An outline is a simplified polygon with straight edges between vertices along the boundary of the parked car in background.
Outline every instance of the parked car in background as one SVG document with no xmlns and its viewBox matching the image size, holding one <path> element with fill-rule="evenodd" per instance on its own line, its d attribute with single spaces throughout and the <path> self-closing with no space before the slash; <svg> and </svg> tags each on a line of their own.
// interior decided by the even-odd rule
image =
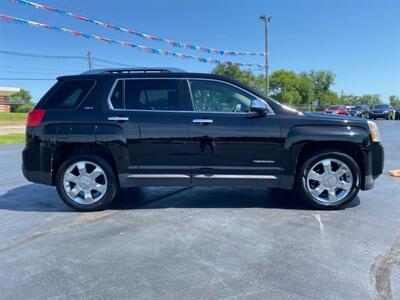
<svg viewBox="0 0 400 300">
<path fill-rule="evenodd" d="M 369 118 L 372 119 L 382 118 L 385 119 L 389 119 L 390 112 L 391 114 L 393 110 L 393 108 L 388 104 L 383 104 L 381 105 L 375 105 L 369 112 Z"/>
<path fill-rule="evenodd" d="M 345 115 L 349 115 L 349 113 L 345 105 L 330 105 L 325 111 L 326 114 L 334 114 Z"/>
<path fill-rule="evenodd" d="M 400 120 L 400 107 L 398 107 L 395 111 L 395 120 Z"/>
<path fill-rule="evenodd" d="M 368 118 L 369 114 L 369 109 L 367 105 L 355 105 L 357 106 L 353 106 L 349 111 L 349 114 L 353 116 L 360 117 Z"/>
</svg>

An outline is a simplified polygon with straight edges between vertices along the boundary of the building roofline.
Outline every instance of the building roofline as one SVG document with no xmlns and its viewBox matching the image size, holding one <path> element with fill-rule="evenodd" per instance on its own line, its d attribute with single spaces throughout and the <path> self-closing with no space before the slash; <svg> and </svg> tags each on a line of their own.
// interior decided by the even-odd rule
<svg viewBox="0 0 400 300">
<path fill-rule="evenodd" d="M 19 88 L 11 87 L 0 87 L 0 96 L 9 96 L 18 92 L 22 89 Z"/>
</svg>

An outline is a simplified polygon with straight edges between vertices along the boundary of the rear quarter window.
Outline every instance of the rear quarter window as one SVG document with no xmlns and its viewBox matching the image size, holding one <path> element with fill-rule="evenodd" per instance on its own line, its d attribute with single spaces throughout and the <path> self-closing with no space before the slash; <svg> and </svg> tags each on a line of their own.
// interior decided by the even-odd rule
<svg viewBox="0 0 400 300">
<path fill-rule="evenodd" d="M 66 80 L 61 83 L 55 90 L 46 102 L 43 108 L 50 109 L 73 109 L 79 106 L 80 104 L 89 93 L 94 85 L 96 80 Z"/>
</svg>

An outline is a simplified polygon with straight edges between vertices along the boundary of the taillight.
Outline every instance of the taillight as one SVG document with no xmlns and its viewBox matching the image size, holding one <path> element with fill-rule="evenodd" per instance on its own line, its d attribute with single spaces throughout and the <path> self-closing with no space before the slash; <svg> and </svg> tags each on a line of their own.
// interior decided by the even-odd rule
<svg viewBox="0 0 400 300">
<path fill-rule="evenodd" d="M 40 125 L 43 118 L 45 114 L 45 110 L 41 109 L 34 109 L 28 113 L 27 122 L 27 126 L 30 127 L 35 127 Z"/>
</svg>

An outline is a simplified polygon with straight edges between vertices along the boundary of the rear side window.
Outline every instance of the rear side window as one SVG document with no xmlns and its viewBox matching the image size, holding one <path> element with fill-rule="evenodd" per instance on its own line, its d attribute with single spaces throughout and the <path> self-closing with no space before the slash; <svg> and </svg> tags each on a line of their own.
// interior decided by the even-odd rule
<svg viewBox="0 0 400 300">
<path fill-rule="evenodd" d="M 125 109 L 146 110 L 180 110 L 178 86 L 179 81 L 175 79 L 153 79 L 149 80 L 143 79 L 134 80 L 119 80 L 112 93 L 110 99 L 112 105 L 114 109 L 125 108 Z M 119 95 L 123 95 L 123 98 L 120 98 Z"/>
<path fill-rule="evenodd" d="M 69 109 L 76 108 L 88 94 L 96 82 L 93 80 L 68 80 L 61 83 L 61 84 L 50 97 L 46 103 L 44 107 L 47 109 Z"/>
</svg>

